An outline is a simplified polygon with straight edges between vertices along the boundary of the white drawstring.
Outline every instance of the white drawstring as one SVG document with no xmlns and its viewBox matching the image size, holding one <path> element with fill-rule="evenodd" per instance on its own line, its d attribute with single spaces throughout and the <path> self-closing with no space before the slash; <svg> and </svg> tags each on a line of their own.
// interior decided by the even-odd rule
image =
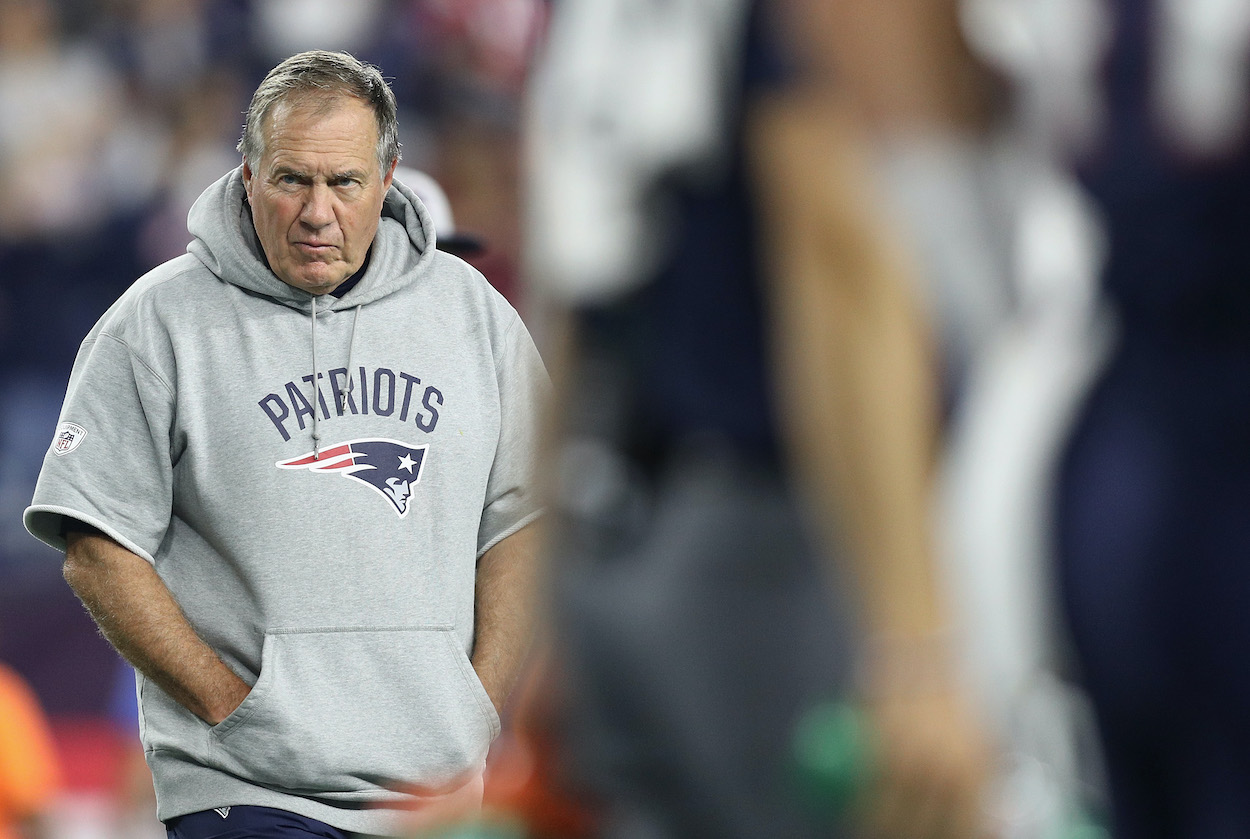
<svg viewBox="0 0 1250 839">
<path fill-rule="evenodd" d="M 352 367 L 352 359 L 354 348 L 354 342 L 356 335 L 356 329 L 359 317 L 361 307 L 359 304 L 355 309 L 349 343 L 349 349 L 346 368 L 347 372 L 347 379 L 346 394 L 339 393 L 337 410 L 340 415 L 344 412 L 346 399 L 350 397 L 354 389 L 354 381 Z"/>
<path fill-rule="evenodd" d="M 317 319 L 317 297 L 313 294 L 312 298 L 311 321 L 311 340 L 313 397 L 312 410 L 312 437 L 314 446 L 313 459 L 318 461 L 319 457 L 320 437 L 318 427 L 318 409 L 320 402 L 320 393 L 318 377 L 316 327 Z"/>
<path fill-rule="evenodd" d="M 313 373 L 312 406 L 312 437 L 314 448 L 313 459 L 318 461 L 321 441 L 318 424 L 318 411 L 321 404 L 321 396 L 317 358 L 317 296 L 312 296 L 311 337 L 311 349 Z M 354 379 L 352 373 L 352 359 L 357 328 L 361 308 L 359 304 L 355 309 L 350 336 L 347 363 L 347 383 L 346 394 L 338 392 L 336 403 L 337 412 L 340 416 L 345 411 L 345 401 L 354 390 Z"/>
</svg>

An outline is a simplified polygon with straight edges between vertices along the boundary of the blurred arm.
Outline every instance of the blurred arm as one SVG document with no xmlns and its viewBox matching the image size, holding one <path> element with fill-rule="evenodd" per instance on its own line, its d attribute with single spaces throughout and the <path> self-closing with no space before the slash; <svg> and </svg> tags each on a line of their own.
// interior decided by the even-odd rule
<svg viewBox="0 0 1250 839">
<path fill-rule="evenodd" d="M 885 235 L 885 226 L 872 217 L 873 197 L 850 121 L 834 107 L 798 100 L 769 102 L 756 109 L 753 136 L 769 234 L 774 345 L 782 390 L 782 413 L 793 457 L 822 516 L 850 541 L 871 624 L 878 632 L 926 637 L 944 629 L 944 617 L 936 596 L 930 546 L 929 473 L 936 446 L 936 393 L 927 334 L 908 287 L 903 254 Z"/>
<path fill-rule="evenodd" d="M 149 563 L 102 534 L 73 531 L 67 534 L 67 548 L 63 574 L 98 625 L 103 635 L 132 665 L 198 717 L 215 726 L 241 704 L 250 689 L 195 632 L 171 594 Z"/>
<path fill-rule="evenodd" d="M 748 148 L 761 203 L 771 294 L 775 360 L 780 388 L 780 410 L 793 462 L 829 541 L 846 544 L 862 604 L 868 706 L 879 738 L 883 771 L 863 814 L 876 835 L 965 837 L 978 834 L 982 790 L 989 771 L 989 753 L 954 669 L 932 531 L 930 474 L 936 454 L 938 423 L 935 365 L 907 256 L 879 204 L 870 149 L 882 132 L 929 129 L 974 120 L 979 105 L 957 36 L 954 0 L 843 0 L 792 0 L 784 5 L 805 73 L 799 82 L 758 102 L 750 111 Z"/>
<path fill-rule="evenodd" d="M 753 138 L 771 240 L 773 331 L 781 394 L 781 412 L 792 456 L 818 519 L 828 526 L 827 538 L 847 543 L 862 604 L 867 648 L 867 691 L 881 743 L 886 781 L 874 792 L 879 803 L 868 816 L 886 836 L 972 836 L 979 816 L 979 794 L 987 768 L 982 742 L 953 673 L 932 545 L 929 474 L 935 451 L 936 400 L 926 335 L 908 290 L 903 260 L 870 217 L 871 200 L 849 124 L 832 108 L 817 102 L 797 100 L 764 104 L 754 115 Z M 895 821 L 929 817 L 932 825 L 915 831 Z"/>
<path fill-rule="evenodd" d="M 778 367 L 788 433 L 815 501 L 853 546 L 871 630 L 884 637 L 932 638 L 946 631 L 932 552 L 930 471 L 936 457 L 938 426 L 936 365 L 905 242 L 889 222 L 874 175 L 873 144 L 884 136 L 905 131 L 934 131 L 973 123 L 989 114 L 992 82 L 971 58 L 959 32 L 958 0 L 778 0 L 783 35 L 799 66 L 799 80 L 754 107 L 748 134 L 770 260 Z"/>
</svg>

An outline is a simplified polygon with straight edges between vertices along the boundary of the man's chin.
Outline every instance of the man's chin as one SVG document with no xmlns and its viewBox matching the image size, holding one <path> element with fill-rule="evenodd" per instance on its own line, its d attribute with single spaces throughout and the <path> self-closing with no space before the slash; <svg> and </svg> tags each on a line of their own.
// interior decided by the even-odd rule
<svg viewBox="0 0 1250 839">
<path fill-rule="evenodd" d="M 348 278 L 351 274 L 344 274 L 340 271 L 301 271 L 289 278 L 283 278 L 287 284 L 315 295 L 322 295 L 332 292 Z"/>
</svg>

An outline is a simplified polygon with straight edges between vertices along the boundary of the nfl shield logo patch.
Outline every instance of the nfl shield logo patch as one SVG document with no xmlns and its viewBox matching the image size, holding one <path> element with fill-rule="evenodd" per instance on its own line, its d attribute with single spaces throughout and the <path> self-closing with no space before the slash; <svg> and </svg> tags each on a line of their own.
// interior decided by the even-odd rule
<svg viewBox="0 0 1250 839">
<path fill-rule="evenodd" d="M 71 452 L 78 447 L 87 434 L 86 428 L 72 422 L 63 422 L 58 427 L 55 435 L 52 449 L 54 454 L 61 456 Z"/>
</svg>

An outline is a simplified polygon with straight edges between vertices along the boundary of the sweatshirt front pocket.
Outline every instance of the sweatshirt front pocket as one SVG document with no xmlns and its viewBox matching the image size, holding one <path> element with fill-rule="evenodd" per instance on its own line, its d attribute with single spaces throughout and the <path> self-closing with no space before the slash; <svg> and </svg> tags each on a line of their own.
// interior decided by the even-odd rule
<svg viewBox="0 0 1250 839">
<path fill-rule="evenodd" d="M 493 736 L 498 733 L 498 719 L 481 684 L 449 627 L 277 630 L 265 635 L 260 676 L 246 700 L 228 717 L 209 731 L 210 759 L 218 768 L 261 784 L 314 795 L 349 798 L 385 786 L 408 783 L 435 785 L 451 782 L 464 773 L 480 769 Z"/>
</svg>

